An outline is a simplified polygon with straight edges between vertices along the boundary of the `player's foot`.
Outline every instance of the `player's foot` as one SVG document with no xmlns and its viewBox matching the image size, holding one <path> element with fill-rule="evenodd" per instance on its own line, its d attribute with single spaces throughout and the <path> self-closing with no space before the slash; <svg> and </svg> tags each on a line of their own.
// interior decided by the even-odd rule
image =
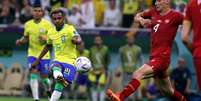
<svg viewBox="0 0 201 101">
<path fill-rule="evenodd" d="M 51 91 L 49 90 L 47 91 L 46 92 L 46 93 L 48 97 L 48 101 L 51 97 Z"/>
<path fill-rule="evenodd" d="M 56 78 L 58 82 L 62 83 L 64 87 L 67 87 L 68 83 L 67 82 L 62 76 L 59 76 Z"/>
<path fill-rule="evenodd" d="M 111 89 L 107 89 L 106 94 L 108 98 L 112 101 L 121 101 L 120 96 L 117 92 L 117 94 L 112 92 L 112 90 Z"/>
</svg>

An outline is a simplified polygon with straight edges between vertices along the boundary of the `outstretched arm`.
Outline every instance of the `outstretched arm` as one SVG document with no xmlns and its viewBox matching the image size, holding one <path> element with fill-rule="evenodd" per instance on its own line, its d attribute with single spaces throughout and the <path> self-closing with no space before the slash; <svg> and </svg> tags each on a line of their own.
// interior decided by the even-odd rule
<svg viewBox="0 0 201 101">
<path fill-rule="evenodd" d="M 139 22 L 143 27 L 147 27 L 151 25 L 151 21 L 152 20 L 143 18 L 143 13 L 145 12 L 139 12 L 141 13 L 137 13 L 134 19 L 136 21 L 134 22 Z"/>
<path fill-rule="evenodd" d="M 182 41 L 189 51 L 192 52 L 192 44 L 189 38 L 190 37 L 191 25 L 191 21 L 185 20 L 183 22 L 182 35 L 181 34 Z"/>
<path fill-rule="evenodd" d="M 40 59 L 42 59 L 43 56 L 49 51 L 52 46 L 51 44 L 46 44 L 39 56 L 32 64 L 31 67 L 34 68 L 35 68 L 35 67 L 38 63 Z"/>
</svg>

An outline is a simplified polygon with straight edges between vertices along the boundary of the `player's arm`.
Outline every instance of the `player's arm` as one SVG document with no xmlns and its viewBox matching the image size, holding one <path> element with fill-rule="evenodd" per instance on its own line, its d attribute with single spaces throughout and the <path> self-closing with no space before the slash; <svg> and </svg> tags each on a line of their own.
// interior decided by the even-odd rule
<svg viewBox="0 0 201 101">
<path fill-rule="evenodd" d="M 46 44 L 42 51 L 41 52 L 38 58 L 32 63 L 31 68 L 35 68 L 35 67 L 39 62 L 39 60 L 41 60 L 51 48 L 52 46 L 52 44 Z"/>
<path fill-rule="evenodd" d="M 79 34 L 75 29 L 73 32 L 74 34 L 71 39 L 72 43 L 77 45 L 81 44 L 82 40 L 80 35 Z"/>
<path fill-rule="evenodd" d="M 22 36 L 21 38 L 16 40 L 16 45 L 21 45 L 28 42 L 29 39 L 28 36 Z"/>
<path fill-rule="evenodd" d="M 152 20 L 143 18 L 143 16 L 144 12 L 140 12 L 139 14 L 138 12 L 134 18 L 135 22 L 139 22 L 142 26 L 146 27 L 150 25 L 151 25 L 151 21 Z"/>
<path fill-rule="evenodd" d="M 187 20 L 184 20 L 183 22 L 182 35 L 181 34 L 182 41 L 189 51 L 192 52 L 192 44 L 189 38 L 190 37 L 191 27 L 191 21 Z"/>
</svg>

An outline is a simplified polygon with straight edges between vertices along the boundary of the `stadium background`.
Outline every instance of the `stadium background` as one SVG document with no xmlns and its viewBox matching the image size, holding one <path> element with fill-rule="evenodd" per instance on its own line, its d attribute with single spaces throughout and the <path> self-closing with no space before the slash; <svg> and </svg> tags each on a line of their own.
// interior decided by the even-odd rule
<svg viewBox="0 0 201 101">
<path fill-rule="evenodd" d="M 0 101 L 16 101 L 20 100 L 27 101 L 31 101 L 30 95 L 23 93 L 24 87 L 25 86 L 21 84 L 26 84 L 28 82 L 27 75 L 27 62 L 26 57 L 27 51 L 27 45 L 18 47 L 15 45 L 15 41 L 22 36 L 23 30 L 23 24 L 24 22 L 20 20 L 16 21 L 22 13 L 24 7 L 23 2 L 27 1 L 29 0 L 1 0 L 0 7 L 0 12 L 2 12 L 4 6 L 4 2 L 8 2 L 8 7 L 11 9 L 8 16 L 6 20 L 2 21 L 5 17 L 0 15 L 0 63 L 0 67 L 5 67 L 7 71 L 12 67 L 17 65 L 23 68 L 23 73 L 18 77 L 23 77 L 23 83 L 20 80 L 18 81 L 14 79 L 5 81 L 10 76 L 6 75 L 0 75 L 4 77 L 3 81 L 1 81 L 0 96 Z M 117 25 L 112 26 L 106 25 L 102 23 L 94 22 L 95 27 L 88 27 L 76 26 L 77 30 L 81 35 L 86 45 L 86 48 L 89 49 L 93 44 L 93 39 L 95 35 L 100 34 L 103 38 L 104 42 L 109 48 L 111 54 L 110 55 L 109 71 L 114 74 L 115 69 L 121 66 L 119 57 L 118 50 L 122 45 L 126 44 L 126 38 L 125 36 L 130 30 L 128 26 L 124 26 L 123 23 L 124 20 L 121 20 L 121 22 Z M 184 46 L 181 41 L 180 36 L 180 30 L 179 30 L 175 40 L 172 52 L 170 70 L 171 69 L 175 68 L 177 63 L 177 59 L 181 56 L 185 58 L 187 62 L 187 66 L 191 71 L 192 79 L 192 83 L 191 88 L 196 91 L 196 86 L 195 73 L 194 68 L 192 62 L 192 58 L 190 54 Z M 143 53 L 144 61 L 148 60 L 149 48 L 149 29 L 140 29 L 137 33 L 135 39 L 135 43 L 141 47 Z M 47 13 L 50 8 L 57 7 L 61 7 L 66 10 L 70 10 L 74 7 L 81 5 L 81 0 L 41 0 L 41 4 L 45 4 L 42 2 L 49 2 L 47 7 L 45 6 Z M 109 8 L 109 0 L 92 0 L 94 8 L 94 18 L 97 12 L 101 12 L 98 10 L 103 9 L 103 12 Z M 135 13 L 142 10 L 146 9 L 154 4 L 154 0 L 133 0 L 133 6 L 137 6 Z M 187 2 L 187 0 L 172 0 L 172 7 L 179 11 L 183 12 L 182 8 Z M 22 92 L 15 92 L 16 88 L 11 92 L 9 92 L 13 89 L 4 89 L 5 85 L 12 85 L 13 82 L 15 82 L 14 84 L 20 83 L 20 86 L 18 90 Z M 121 11 L 122 19 L 124 15 L 123 12 L 122 3 L 127 0 L 116 0 L 116 7 Z M 37 0 L 30 0 L 29 4 L 31 7 L 31 3 Z M 98 7 L 101 9 L 96 9 L 97 5 L 103 5 Z M 63 99 L 67 99 L 68 97 L 63 96 Z M 132 18 L 128 20 L 132 23 Z M 1 68 L 0 72 L 4 72 Z M 16 97 L 9 97 L 14 96 Z M 20 98 L 17 97 L 20 96 Z M 47 15 L 48 17 L 48 12 Z M 196 101 L 198 100 L 193 100 Z"/>
</svg>

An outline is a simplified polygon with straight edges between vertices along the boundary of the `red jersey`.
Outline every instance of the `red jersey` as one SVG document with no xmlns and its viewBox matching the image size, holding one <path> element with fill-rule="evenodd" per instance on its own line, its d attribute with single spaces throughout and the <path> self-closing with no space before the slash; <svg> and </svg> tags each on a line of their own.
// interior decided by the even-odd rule
<svg viewBox="0 0 201 101">
<path fill-rule="evenodd" d="M 201 0 L 191 0 L 188 4 L 186 8 L 185 15 L 184 19 L 187 20 L 191 21 L 192 22 L 193 34 L 193 56 L 197 57 L 201 57 L 201 52 L 200 54 L 201 48 Z"/>
<path fill-rule="evenodd" d="M 160 15 L 158 11 L 157 12 L 155 8 L 151 8 L 143 13 L 143 17 L 151 19 L 152 24 L 151 26 L 152 30 L 151 35 L 151 50 L 150 59 L 154 58 L 158 58 L 162 57 L 163 58 L 170 59 L 171 48 L 175 37 L 177 32 L 178 27 L 181 23 L 182 24 L 183 19 L 183 15 L 176 11 L 172 10 L 165 15 Z"/>
</svg>

